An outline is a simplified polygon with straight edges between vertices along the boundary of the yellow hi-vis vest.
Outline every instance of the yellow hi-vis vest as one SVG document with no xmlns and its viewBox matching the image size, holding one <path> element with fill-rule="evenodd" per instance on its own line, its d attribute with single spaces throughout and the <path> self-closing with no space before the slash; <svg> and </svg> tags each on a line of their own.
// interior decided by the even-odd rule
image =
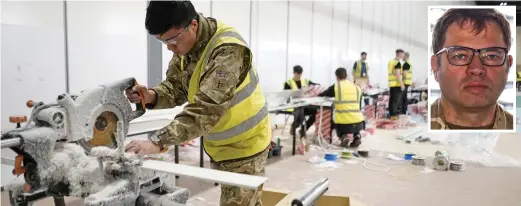
<svg viewBox="0 0 521 206">
<path fill-rule="evenodd" d="M 204 137 L 203 142 L 206 153 L 215 161 L 220 161 L 236 159 L 252 156 L 266 149 L 270 143 L 271 139 L 271 127 L 269 122 L 268 109 L 268 105 L 259 84 L 259 79 L 256 71 L 252 63 L 251 69 L 244 80 L 236 89 L 230 105 L 218 122 Z M 200 78 L 206 67 L 213 50 L 219 46 L 225 44 L 238 44 L 247 47 L 247 44 L 234 28 L 233 28 L 218 21 L 217 31 L 211 39 L 202 54 L 201 58 L 197 63 L 188 88 L 188 103 L 194 103 L 194 98 L 199 89 Z"/>
<path fill-rule="evenodd" d="M 408 61 L 404 61 L 406 62 L 410 65 L 410 69 L 406 71 L 407 73 L 407 75 L 402 77 L 403 79 L 404 85 L 412 85 L 413 80 L 412 82 L 413 71 L 412 64 Z M 403 72 L 403 65 L 402 67 L 402 74 Z"/>
<path fill-rule="evenodd" d="M 343 80 L 336 83 L 334 88 L 335 92 L 335 97 L 334 108 L 335 106 L 334 115 L 334 123 L 339 124 L 352 124 L 362 122 L 364 118 L 361 112 L 360 102 L 362 95 L 361 89 L 356 85 L 351 82 L 346 80 Z"/>
<path fill-rule="evenodd" d="M 362 62 L 363 61 L 360 60 L 356 61 L 356 65 L 355 76 L 357 78 L 367 78 L 368 73 L 369 71 L 369 67 L 367 62 L 365 62 L 366 68 L 366 75 L 365 77 L 361 77 L 362 71 L 361 72 L 362 68 Z"/>
<path fill-rule="evenodd" d="M 299 89 L 297 85 L 295 80 L 291 79 L 289 79 L 286 83 L 290 86 L 292 90 L 297 90 Z M 310 81 L 306 79 L 302 79 L 301 82 L 301 88 L 306 87 L 308 86 L 309 82 Z M 295 110 L 292 108 L 290 108 L 285 110 L 288 112 L 292 112 Z"/>
<path fill-rule="evenodd" d="M 516 82 L 520 82 L 521 80 L 521 72 L 517 72 L 517 75 Z"/>
<path fill-rule="evenodd" d="M 391 87 L 400 87 L 400 83 L 399 81 L 394 74 L 394 70 L 395 65 L 399 63 L 399 60 L 394 59 L 390 61 L 389 60 L 388 67 L 388 86 Z"/>
</svg>

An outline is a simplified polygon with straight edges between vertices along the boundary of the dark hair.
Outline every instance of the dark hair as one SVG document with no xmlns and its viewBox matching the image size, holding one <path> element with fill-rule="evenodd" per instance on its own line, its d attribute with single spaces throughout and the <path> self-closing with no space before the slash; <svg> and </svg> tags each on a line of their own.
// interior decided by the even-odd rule
<svg viewBox="0 0 521 206">
<path fill-rule="evenodd" d="M 293 73 L 302 74 L 303 72 L 303 68 L 299 65 L 297 65 L 293 67 Z"/>
<path fill-rule="evenodd" d="M 498 23 L 499 27 L 500 27 L 503 34 L 503 39 L 509 50 L 511 46 L 511 34 L 510 25 L 508 21 L 504 15 L 494 9 L 449 9 L 438 19 L 436 24 L 433 29 L 432 40 L 432 45 L 433 53 L 437 52 L 442 49 L 443 45 L 445 41 L 446 34 L 448 27 L 454 23 L 458 23 L 461 28 L 466 21 L 471 21 L 473 24 L 473 31 L 475 35 L 481 33 L 486 27 L 486 22 L 490 21 Z"/>
<path fill-rule="evenodd" d="M 395 51 L 397 55 L 399 53 L 404 53 L 404 50 L 400 49 L 398 49 Z"/>
<path fill-rule="evenodd" d="M 345 68 L 338 68 L 335 72 L 335 74 L 337 78 L 342 80 L 347 78 L 347 72 Z"/>
<path fill-rule="evenodd" d="M 362 52 L 361 55 L 367 55 L 367 53 L 366 52 Z"/>
<path fill-rule="evenodd" d="M 148 5 L 147 10 L 145 22 L 145 26 L 149 34 L 154 35 L 162 34 L 166 32 L 172 28 L 182 28 L 188 25 L 192 19 L 193 19 L 198 15 L 193 5 L 190 1 L 151 1 Z"/>
</svg>

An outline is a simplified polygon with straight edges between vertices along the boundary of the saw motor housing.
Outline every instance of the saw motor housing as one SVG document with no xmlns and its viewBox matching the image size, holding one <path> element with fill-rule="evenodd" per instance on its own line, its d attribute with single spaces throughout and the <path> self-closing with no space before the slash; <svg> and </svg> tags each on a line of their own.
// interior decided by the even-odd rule
<svg viewBox="0 0 521 206">
<path fill-rule="evenodd" d="M 144 114 L 146 110 L 143 103 L 136 104 L 136 110 L 133 110 L 131 105 L 124 93 L 125 90 L 132 87 L 137 84 L 135 78 L 128 78 L 116 82 L 99 86 L 93 89 L 82 92 L 79 96 L 72 96 L 68 94 L 63 94 L 58 96 L 56 103 L 44 104 L 40 102 L 34 105 L 32 113 L 27 126 L 33 121 L 36 127 L 49 127 L 55 130 L 59 135 L 59 139 L 69 142 L 76 142 L 82 146 L 86 152 L 90 152 L 91 148 L 95 146 L 107 146 L 114 149 L 116 145 L 114 134 L 116 131 L 116 122 L 121 121 L 124 123 L 123 128 L 125 136 L 128 132 L 128 126 L 130 121 Z"/>
</svg>

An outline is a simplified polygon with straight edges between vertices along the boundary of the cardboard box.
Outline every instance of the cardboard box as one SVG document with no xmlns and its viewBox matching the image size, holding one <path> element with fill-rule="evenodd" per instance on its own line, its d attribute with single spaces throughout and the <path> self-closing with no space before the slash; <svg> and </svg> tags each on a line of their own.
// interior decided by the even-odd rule
<svg viewBox="0 0 521 206">
<path fill-rule="evenodd" d="M 262 195 L 262 202 L 263 206 L 290 206 L 291 202 L 294 198 L 294 193 L 289 191 L 270 189 L 264 189 Z M 360 202 L 348 197 L 343 196 L 323 195 L 318 200 L 316 206 L 367 206 Z"/>
</svg>

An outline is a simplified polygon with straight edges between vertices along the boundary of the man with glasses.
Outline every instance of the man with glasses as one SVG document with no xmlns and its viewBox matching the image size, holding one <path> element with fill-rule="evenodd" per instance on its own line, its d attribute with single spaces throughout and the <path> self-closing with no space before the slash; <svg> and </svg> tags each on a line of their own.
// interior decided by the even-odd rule
<svg viewBox="0 0 521 206">
<path fill-rule="evenodd" d="M 185 142 L 202 136 L 205 151 L 211 159 L 211 167 L 218 170 L 262 176 L 266 175 L 264 169 L 269 151 L 268 147 L 271 141 L 271 132 L 266 101 L 259 84 L 258 74 L 252 63 L 252 53 L 245 41 L 235 29 L 212 18 L 198 14 L 190 1 L 151 1 L 148 6 L 145 23 L 148 32 L 166 45 L 174 54 L 168 68 L 166 80 L 156 87 L 149 89 L 143 86 L 136 86 L 126 92 L 130 101 L 135 102 L 143 98 L 149 109 L 158 109 L 171 108 L 188 103 L 169 125 L 159 130 L 148 140 L 134 140 L 126 146 L 125 151 L 143 154 L 159 153 L 164 147 Z M 261 205 L 262 186 L 253 190 L 227 185 L 221 185 L 220 205 Z"/>
<path fill-rule="evenodd" d="M 506 130 L 513 130 L 513 116 L 504 110 L 497 102 L 506 85 L 509 70 L 512 64 L 512 56 L 508 54 L 511 44 L 511 33 L 509 23 L 505 16 L 494 9 L 449 9 L 437 22 L 433 31 L 432 46 L 435 53 L 431 57 L 431 65 L 434 76 L 441 89 L 441 97 L 431 105 L 431 129 L 438 130 L 483 129 Z"/>
</svg>

